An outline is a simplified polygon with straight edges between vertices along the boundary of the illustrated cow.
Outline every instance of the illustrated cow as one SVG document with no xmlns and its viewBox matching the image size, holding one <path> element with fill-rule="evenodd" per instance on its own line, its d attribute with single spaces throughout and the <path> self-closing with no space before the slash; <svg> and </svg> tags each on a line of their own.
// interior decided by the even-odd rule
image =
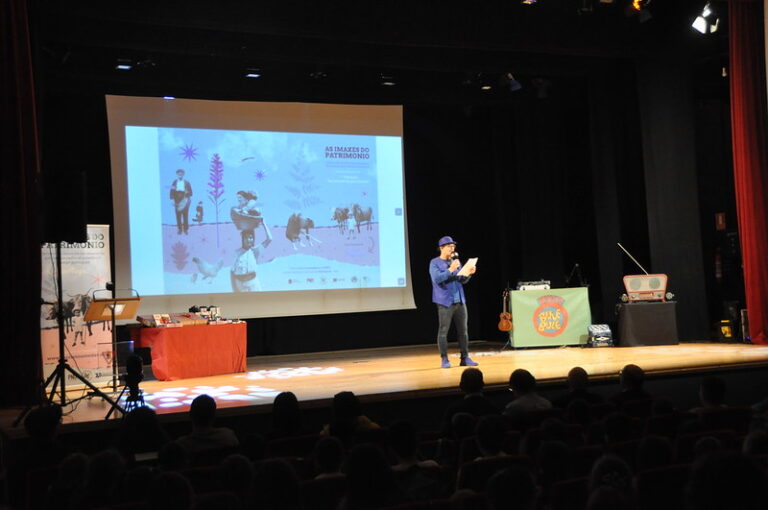
<svg viewBox="0 0 768 510">
<path fill-rule="evenodd" d="M 345 208 L 337 207 L 334 211 L 332 219 L 337 222 L 339 229 L 340 234 L 343 235 L 347 231 L 348 227 L 348 222 L 350 215 L 349 208 Z"/>
<path fill-rule="evenodd" d="M 305 218 L 299 213 L 294 213 L 289 217 L 286 228 L 285 233 L 286 238 L 290 241 L 294 250 L 298 250 L 297 244 L 303 247 L 305 246 L 302 240 L 302 235 L 309 245 L 309 246 L 313 246 L 312 240 L 319 241 L 310 234 L 310 229 L 315 227 L 313 220 L 310 218 Z"/>
<path fill-rule="evenodd" d="M 65 335 L 74 330 L 74 300 L 68 300 L 62 302 L 62 321 Z M 50 304 L 50 308 L 45 318 L 47 320 L 58 320 L 59 309 L 59 305 L 58 301 L 55 301 Z"/>
<path fill-rule="evenodd" d="M 364 209 L 358 204 L 354 204 L 352 207 L 352 213 L 355 220 L 356 227 L 359 234 L 360 232 L 360 226 L 364 224 L 367 230 L 371 230 L 372 208 L 368 207 Z"/>
</svg>

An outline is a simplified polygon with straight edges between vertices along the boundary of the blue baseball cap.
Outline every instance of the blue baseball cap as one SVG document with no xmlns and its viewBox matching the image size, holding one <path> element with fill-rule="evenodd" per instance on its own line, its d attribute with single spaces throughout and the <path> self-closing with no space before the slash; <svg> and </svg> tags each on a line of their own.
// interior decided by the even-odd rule
<svg viewBox="0 0 768 510">
<path fill-rule="evenodd" d="M 438 243 L 438 247 L 442 247 L 443 245 L 452 244 L 456 244 L 456 243 L 452 238 L 451 236 L 444 236 L 439 239 Z"/>
</svg>

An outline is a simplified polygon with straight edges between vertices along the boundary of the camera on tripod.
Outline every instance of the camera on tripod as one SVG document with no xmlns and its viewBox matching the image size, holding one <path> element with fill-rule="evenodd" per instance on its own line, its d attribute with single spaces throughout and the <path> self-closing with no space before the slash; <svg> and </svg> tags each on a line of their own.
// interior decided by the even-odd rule
<svg viewBox="0 0 768 510">
<path fill-rule="evenodd" d="M 121 382 L 124 386 L 120 393 L 118 400 L 128 391 L 124 407 L 127 412 L 138 407 L 144 406 L 143 392 L 139 386 L 144 377 L 142 358 L 136 354 L 132 354 L 126 360 L 126 373 L 119 376 Z"/>
</svg>

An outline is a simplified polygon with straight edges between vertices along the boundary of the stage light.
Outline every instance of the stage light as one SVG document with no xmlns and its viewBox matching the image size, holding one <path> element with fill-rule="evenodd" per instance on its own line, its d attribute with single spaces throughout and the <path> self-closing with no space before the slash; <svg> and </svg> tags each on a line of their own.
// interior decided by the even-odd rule
<svg viewBox="0 0 768 510">
<path fill-rule="evenodd" d="M 516 80 L 511 72 L 508 72 L 504 74 L 503 78 L 506 82 L 509 89 L 512 92 L 522 89 L 522 84 L 517 80 Z"/>
<path fill-rule="evenodd" d="M 393 86 L 397 85 L 397 82 L 395 78 L 392 74 L 386 74 L 382 73 L 380 76 L 380 82 L 382 86 Z"/>
<path fill-rule="evenodd" d="M 259 78 L 262 76 L 260 69 L 256 68 L 246 68 L 245 77 L 248 78 L 254 79 Z"/>
<path fill-rule="evenodd" d="M 317 70 L 312 72 L 308 75 L 313 79 L 318 80 L 326 78 L 328 76 L 326 72 L 319 70 Z"/>
<path fill-rule="evenodd" d="M 163 99 L 168 100 L 173 100 L 176 98 L 173 96 L 163 96 Z"/>
<path fill-rule="evenodd" d="M 117 70 L 127 71 L 132 69 L 133 67 L 133 63 L 131 60 L 127 59 L 118 59 L 115 68 Z"/>
<path fill-rule="evenodd" d="M 719 18 L 713 11 L 709 2 L 704 7 L 700 15 L 696 17 L 691 26 L 696 30 L 702 34 L 710 34 L 716 32 L 719 27 Z"/>
<path fill-rule="evenodd" d="M 525 5 L 532 5 L 537 3 L 537 0 L 521 0 L 521 3 Z"/>
</svg>

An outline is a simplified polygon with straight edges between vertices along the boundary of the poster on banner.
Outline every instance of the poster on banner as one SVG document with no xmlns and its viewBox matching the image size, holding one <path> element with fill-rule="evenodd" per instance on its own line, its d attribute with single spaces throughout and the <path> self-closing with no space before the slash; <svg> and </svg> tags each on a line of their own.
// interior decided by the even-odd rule
<svg viewBox="0 0 768 510">
<path fill-rule="evenodd" d="M 96 297 L 111 297 L 104 289 L 111 278 L 109 232 L 109 225 L 87 225 L 87 242 L 75 243 L 61 242 L 61 253 L 63 318 L 65 334 L 64 353 L 71 367 L 94 385 L 106 384 L 112 381 L 112 340 L 111 321 L 85 322 L 84 317 L 95 291 L 103 290 Z M 42 244 L 42 274 L 40 327 L 44 377 L 48 377 L 57 366 L 59 355 L 59 333 L 57 321 L 58 300 L 57 292 L 56 243 Z M 67 374 L 66 386 L 83 386 L 78 380 Z"/>
</svg>

